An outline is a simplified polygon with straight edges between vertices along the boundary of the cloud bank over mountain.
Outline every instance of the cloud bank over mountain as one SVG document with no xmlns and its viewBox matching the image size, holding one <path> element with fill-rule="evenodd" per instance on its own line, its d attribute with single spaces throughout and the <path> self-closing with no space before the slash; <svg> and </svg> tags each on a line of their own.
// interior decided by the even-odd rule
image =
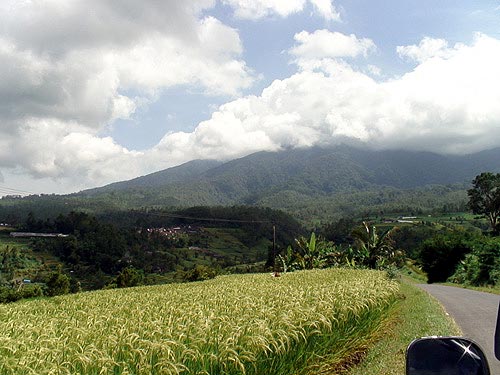
<svg viewBox="0 0 500 375">
<path fill-rule="evenodd" d="M 303 147 L 334 144 L 351 138 L 364 142 L 377 149 L 401 148 L 449 153 L 468 153 L 499 146 L 500 134 L 497 130 L 500 123 L 500 71 L 496 68 L 500 60 L 500 41 L 479 33 L 471 45 L 460 45 L 444 50 L 445 46 L 430 53 L 427 47 L 428 38 L 418 46 L 409 46 L 405 55 L 418 56 L 419 63 L 405 75 L 382 81 L 378 81 L 352 67 L 348 61 L 338 58 L 355 56 L 372 49 L 373 42 L 351 36 L 344 36 L 338 53 L 333 42 L 329 44 L 330 53 L 323 49 L 299 49 L 310 41 L 306 39 L 290 51 L 293 56 L 298 56 L 299 71 L 289 78 L 275 81 L 258 96 L 248 96 L 223 105 L 208 120 L 203 122 L 191 133 L 167 134 L 154 151 L 167 154 L 171 150 L 185 150 L 186 154 L 202 157 L 218 156 L 235 157 L 262 149 L 274 150 L 286 147 Z M 352 47 L 346 47 L 344 40 L 351 41 Z M 331 35 L 333 41 L 338 35 Z"/>
<path fill-rule="evenodd" d="M 365 36 L 324 29 L 297 31 L 286 53 L 295 72 L 288 77 L 277 79 L 261 92 L 244 95 L 259 79 L 259 74 L 244 62 L 245 50 L 240 31 L 218 19 L 212 12 L 217 6 L 229 6 L 235 18 L 256 22 L 267 17 L 289 17 L 310 8 L 327 22 L 340 20 L 340 13 L 333 2 L 320 0 L 268 1 L 221 0 L 120 2 L 96 0 L 5 2 L 0 5 L 0 115 L 0 169 L 36 177 L 70 181 L 75 185 L 90 186 L 133 177 L 199 158 L 231 159 L 257 151 L 334 144 L 352 140 L 377 149 L 401 148 L 449 153 L 467 153 L 500 146 L 500 40 L 477 32 L 472 42 L 452 44 L 444 39 L 427 37 L 412 45 L 395 46 L 397 53 L 408 65 L 408 72 L 399 76 L 382 71 L 371 59 L 380 53 L 375 41 Z M 151 149 L 139 151 L 128 149 L 102 133 L 118 119 L 126 119 L 157 100 L 163 89 L 176 88 L 195 88 L 207 96 L 224 97 L 228 100 L 191 131 L 169 132 Z"/>
</svg>

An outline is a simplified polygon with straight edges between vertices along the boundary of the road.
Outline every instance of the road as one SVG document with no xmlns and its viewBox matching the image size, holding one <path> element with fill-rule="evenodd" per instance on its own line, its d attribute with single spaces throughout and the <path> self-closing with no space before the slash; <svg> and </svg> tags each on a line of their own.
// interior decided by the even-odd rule
<svg viewBox="0 0 500 375">
<path fill-rule="evenodd" d="M 492 375 L 500 375 L 500 362 L 495 358 L 494 351 L 494 337 L 500 298 L 498 295 L 459 288 L 440 285 L 435 285 L 421 284 L 418 286 L 428 292 L 441 302 L 445 309 L 452 317 L 462 330 L 464 336 L 469 338 L 478 343 L 485 352 L 489 362 Z"/>
</svg>

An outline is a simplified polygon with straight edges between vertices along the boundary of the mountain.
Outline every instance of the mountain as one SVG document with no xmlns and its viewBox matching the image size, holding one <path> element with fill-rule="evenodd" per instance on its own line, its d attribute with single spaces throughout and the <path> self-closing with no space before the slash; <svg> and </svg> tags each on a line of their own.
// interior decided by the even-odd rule
<svg viewBox="0 0 500 375">
<path fill-rule="evenodd" d="M 77 195 L 81 197 L 92 197 L 107 196 L 111 193 L 128 196 L 128 200 L 135 201 L 134 205 L 147 205 L 164 204 L 185 206 L 207 204 L 254 204 L 269 203 L 270 198 L 300 201 L 309 198 L 322 198 L 348 193 L 374 191 L 382 189 L 415 189 L 438 185 L 468 184 L 478 173 L 485 171 L 500 172 L 500 148 L 463 156 L 448 156 L 427 152 L 418 152 L 398 150 L 376 151 L 342 145 L 331 148 L 290 149 L 278 152 L 258 152 L 245 157 L 223 163 L 215 161 L 194 161 L 172 168 L 128 181 L 113 184 L 100 188 L 84 191 Z"/>
<path fill-rule="evenodd" d="M 140 177 L 135 178 L 131 180 L 113 183 L 100 188 L 90 189 L 85 191 L 86 194 L 100 193 L 110 191 L 116 191 L 132 189 L 139 189 L 158 186 L 161 186 L 174 183 L 184 183 L 197 178 L 205 172 L 222 164 L 222 162 L 214 160 L 194 160 L 184 164 Z"/>
<path fill-rule="evenodd" d="M 323 219 L 349 215 L 365 215 L 384 212 L 426 212 L 438 208 L 446 211 L 465 210 L 467 198 L 466 190 L 475 176 L 483 171 L 500 172 L 500 148 L 462 156 L 448 156 L 434 153 L 397 150 L 376 151 L 341 145 L 334 147 L 324 148 L 290 149 L 277 152 L 260 152 L 226 162 L 211 160 L 197 160 L 128 181 L 124 181 L 66 196 L 54 196 L 45 198 L 45 210 L 54 210 L 64 204 L 65 209 L 80 208 L 92 211 L 164 206 L 177 207 L 186 207 L 198 205 L 238 205 L 243 204 L 258 205 L 285 210 L 303 220 Z"/>
<path fill-rule="evenodd" d="M 500 171 L 500 148 L 463 156 L 448 156 L 427 152 L 416 152 L 399 150 L 381 151 L 364 150 L 342 145 L 334 148 L 323 148 L 293 149 L 277 152 L 258 152 L 242 158 L 223 163 L 215 160 L 195 160 L 173 168 L 168 169 L 131 180 L 112 184 L 99 188 L 84 191 L 78 194 L 85 196 L 96 195 L 113 191 L 128 191 L 171 190 L 173 195 L 177 189 L 194 190 L 212 190 L 217 196 L 212 199 L 235 203 L 250 196 L 264 195 L 283 190 L 291 190 L 308 195 L 336 193 L 352 189 L 361 190 L 378 186 L 406 189 L 431 185 L 445 185 L 470 182 L 481 171 Z"/>
</svg>

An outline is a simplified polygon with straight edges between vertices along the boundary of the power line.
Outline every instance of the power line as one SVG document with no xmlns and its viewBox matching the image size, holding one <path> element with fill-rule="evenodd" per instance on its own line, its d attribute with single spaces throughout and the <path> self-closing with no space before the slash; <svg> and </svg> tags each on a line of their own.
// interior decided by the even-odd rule
<svg viewBox="0 0 500 375">
<path fill-rule="evenodd" d="M 146 214 L 156 216 L 191 220 L 206 221 L 228 222 L 235 223 L 274 223 L 273 221 L 265 220 L 248 220 L 230 219 L 216 218 L 200 217 L 188 216 L 176 214 L 164 213 L 150 212 L 146 212 Z M 0 194 L 11 194 L 24 195 L 37 194 L 35 193 L 26 191 L 18 189 L 6 187 L 0 185 Z"/>
<path fill-rule="evenodd" d="M 25 195 L 36 194 L 36 193 L 18 189 L 14 188 L 11 188 L 6 186 L 0 185 L 0 193 L 6 194 L 10 194 Z"/>
</svg>

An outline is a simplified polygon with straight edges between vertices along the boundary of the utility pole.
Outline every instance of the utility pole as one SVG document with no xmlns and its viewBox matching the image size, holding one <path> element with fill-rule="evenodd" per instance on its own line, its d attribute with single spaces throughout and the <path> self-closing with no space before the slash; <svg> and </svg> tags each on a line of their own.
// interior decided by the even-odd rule
<svg viewBox="0 0 500 375">
<path fill-rule="evenodd" d="M 276 228 L 274 224 L 273 225 L 273 266 L 274 270 L 276 268 L 275 264 L 276 252 Z"/>
</svg>

